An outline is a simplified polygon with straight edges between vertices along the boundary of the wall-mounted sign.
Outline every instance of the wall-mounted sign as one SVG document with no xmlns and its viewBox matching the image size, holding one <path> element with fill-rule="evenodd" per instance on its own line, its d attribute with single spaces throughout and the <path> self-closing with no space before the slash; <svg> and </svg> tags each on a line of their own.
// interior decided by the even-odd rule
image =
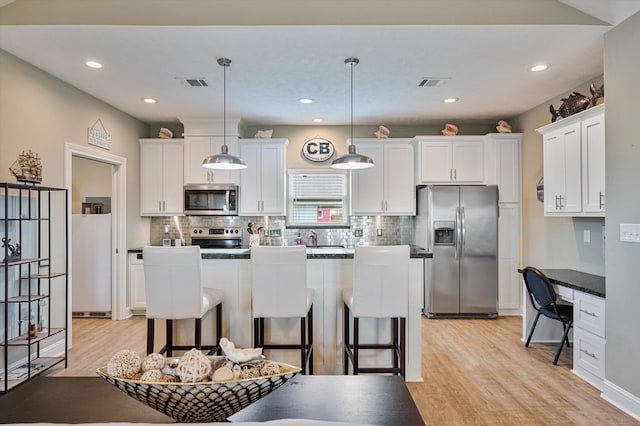
<svg viewBox="0 0 640 426">
<path fill-rule="evenodd" d="M 87 129 L 87 143 L 91 145 L 97 146 L 105 149 L 110 150 L 111 136 L 107 131 L 100 119 L 98 119 L 92 126 Z M 95 127 L 99 122 L 101 129 Z"/>
<path fill-rule="evenodd" d="M 328 140 L 320 138 L 314 138 L 307 141 L 303 144 L 302 151 L 303 156 L 309 160 L 315 162 L 322 162 L 327 160 L 332 157 L 335 151 L 333 144 Z"/>
</svg>

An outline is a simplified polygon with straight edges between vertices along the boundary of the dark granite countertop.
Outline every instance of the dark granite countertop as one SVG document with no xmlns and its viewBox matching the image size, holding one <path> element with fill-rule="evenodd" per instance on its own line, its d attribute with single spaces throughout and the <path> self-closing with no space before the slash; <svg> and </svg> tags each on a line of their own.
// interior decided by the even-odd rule
<svg viewBox="0 0 640 426">
<path fill-rule="evenodd" d="M 202 259 L 250 259 L 250 252 L 243 253 L 202 253 Z M 307 254 L 307 259 L 349 259 L 353 258 L 353 253 L 316 253 L 312 254 Z M 432 258 L 432 253 L 427 252 L 425 249 L 415 246 L 411 246 L 410 258 Z M 128 249 L 128 253 L 142 253 L 142 248 Z"/>
<path fill-rule="evenodd" d="M 555 284 L 600 297 L 605 298 L 605 277 L 586 273 L 579 271 L 568 269 L 553 269 L 539 268 L 540 271 L 547 276 L 550 281 Z M 523 272 L 520 268 L 518 272 Z"/>
</svg>

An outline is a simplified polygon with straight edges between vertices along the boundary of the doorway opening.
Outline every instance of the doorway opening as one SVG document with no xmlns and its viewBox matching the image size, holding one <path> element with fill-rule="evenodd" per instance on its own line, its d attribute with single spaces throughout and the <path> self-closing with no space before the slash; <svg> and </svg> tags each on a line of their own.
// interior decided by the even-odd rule
<svg viewBox="0 0 640 426">
<path fill-rule="evenodd" d="M 111 319 L 116 320 L 124 319 L 127 315 L 126 294 L 127 277 L 126 258 L 126 158 L 83 146 L 65 143 L 65 186 L 71 195 L 73 188 L 73 163 L 74 157 L 101 162 L 111 166 L 111 207 L 111 242 L 110 246 L 111 268 Z M 73 338 L 72 321 L 71 322 L 73 305 L 72 300 L 68 300 L 68 315 L 69 332 L 68 347 L 72 347 Z M 69 281 L 70 285 L 69 298 L 73 293 L 73 273 Z M 69 252 L 73 254 L 73 239 L 69 238 Z M 69 270 L 73 272 L 73 257 L 69 256 Z M 68 211 L 72 211 L 72 197 L 68 197 L 69 201 Z M 68 229 L 72 229 L 72 215 L 69 215 Z"/>
</svg>

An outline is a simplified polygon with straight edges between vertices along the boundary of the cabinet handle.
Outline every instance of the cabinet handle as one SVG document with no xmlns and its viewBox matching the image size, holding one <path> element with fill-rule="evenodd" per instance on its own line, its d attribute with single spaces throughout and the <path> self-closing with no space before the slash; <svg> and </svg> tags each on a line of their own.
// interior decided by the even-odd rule
<svg viewBox="0 0 640 426">
<path fill-rule="evenodd" d="M 602 209 L 604 208 L 604 194 L 601 192 L 599 192 L 599 208 Z"/>
<path fill-rule="evenodd" d="M 162 211 L 166 211 L 166 203 L 163 199 L 162 204 Z"/>
<path fill-rule="evenodd" d="M 457 169 L 454 169 L 454 180 L 457 180 Z"/>
<path fill-rule="evenodd" d="M 162 202 L 161 200 L 157 201 L 159 202 L 159 205 L 158 210 L 161 211 L 162 211 Z"/>
<path fill-rule="evenodd" d="M 580 309 L 580 313 L 581 312 L 587 315 L 597 318 L 598 316 L 597 314 L 583 309 Z"/>
<path fill-rule="evenodd" d="M 450 180 L 453 180 L 453 169 L 450 169 Z"/>
<path fill-rule="evenodd" d="M 561 194 L 559 197 L 559 208 L 560 210 L 564 209 L 564 206 L 563 201 L 564 197 Z"/>
<path fill-rule="evenodd" d="M 558 201 L 558 195 L 556 195 L 555 198 L 555 210 L 559 210 Z"/>
<path fill-rule="evenodd" d="M 257 200 L 257 211 L 260 211 L 260 200 Z"/>
<path fill-rule="evenodd" d="M 592 358 L 597 360 L 598 358 L 595 354 L 591 353 L 588 351 L 584 349 L 581 349 L 579 350 L 588 356 Z"/>
<path fill-rule="evenodd" d="M 385 200 L 385 211 L 388 211 L 388 202 L 389 201 Z"/>
</svg>

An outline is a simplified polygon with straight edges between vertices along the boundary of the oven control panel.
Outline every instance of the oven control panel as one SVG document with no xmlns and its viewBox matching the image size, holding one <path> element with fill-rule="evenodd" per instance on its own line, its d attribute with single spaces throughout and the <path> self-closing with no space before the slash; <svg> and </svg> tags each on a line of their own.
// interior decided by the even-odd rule
<svg viewBox="0 0 640 426">
<path fill-rule="evenodd" d="M 230 227 L 228 228 L 193 228 L 191 233 L 192 237 L 201 238 L 241 238 L 241 227 Z"/>
</svg>

